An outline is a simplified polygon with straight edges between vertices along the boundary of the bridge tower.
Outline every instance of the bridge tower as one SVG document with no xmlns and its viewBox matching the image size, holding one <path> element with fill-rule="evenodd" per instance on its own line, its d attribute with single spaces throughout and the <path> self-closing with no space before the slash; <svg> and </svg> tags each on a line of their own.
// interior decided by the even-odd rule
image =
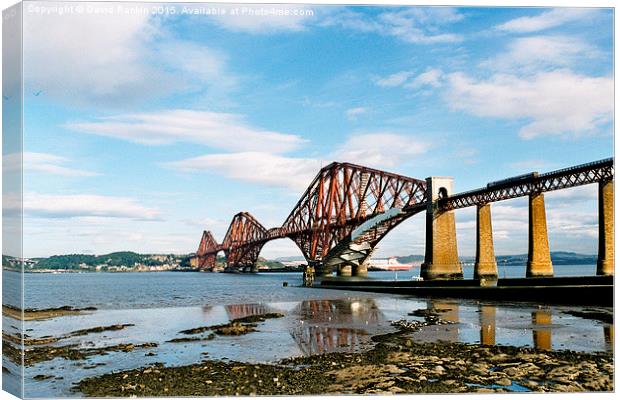
<svg viewBox="0 0 620 400">
<path fill-rule="evenodd" d="M 553 276 L 553 268 L 549 248 L 544 197 L 544 193 L 533 192 L 529 196 L 529 224 L 528 247 L 528 257 L 526 273 L 526 277 L 536 277 Z"/>
<path fill-rule="evenodd" d="M 600 181 L 598 185 L 599 223 L 599 253 L 597 265 L 597 275 L 614 275 L 614 180 L 607 179 Z"/>
<path fill-rule="evenodd" d="M 497 264 L 494 252 L 494 248 L 491 215 L 491 206 L 489 202 L 485 204 L 477 205 L 476 244 L 476 256 L 474 270 L 474 279 L 487 279 L 496 280 L 498 276 Z"/>
<path fill-rule="evenodd" d="M 427 187 L 426 243 L 425 260 L 421 267 L 421 275 L 424 280 L 441 279 L 463 279 L 462 266 L 458 259 L 455 219 L 453 210 L 441 210 L 438 206 L 438 199 L 452 195 L 453 189 L 453 177 L 430 177 L 426 179 Z"/>
</svg>

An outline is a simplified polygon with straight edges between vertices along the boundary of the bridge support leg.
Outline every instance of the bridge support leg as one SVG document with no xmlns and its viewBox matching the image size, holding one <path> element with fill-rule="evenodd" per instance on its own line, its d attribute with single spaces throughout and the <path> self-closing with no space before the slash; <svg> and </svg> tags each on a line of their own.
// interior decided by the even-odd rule
<svg viewBox="0 0 620 400">
<path fill-rule="evenodd" d="M 599 182 L 598 198 L 599 208 L 599 250 L 597 266 L 597 275 L 614 275 L 614 203 L 614 180 L 604 181 Z"/>
<path fill-rule="evenodd" d="M 429 198 L 427 206 L 426 225 L 426 241 L 425 260 L 421 267 L 421 275 L 424 280 L 441 279 L 463 279 L 462 267 L 458 259 L 455 219 L 453 210 L 440 212 L 437 208 L 437 200 L 440 194 L 443 196 L 451 196 L 453 183 L 452 178 L 446 178 L 432 177 L 427 179 L 427 189 L 429 194 Z"/>
<path fill-rule="evenodd" d="M 528 258 L 526 274 L 527 277 L 532 277 L 553 276 L 553 268 L 551 260 L 548 239 L 545 208 L 544 193 L 536 193 L 529 196 L 529 228 L 528 251 Z"/>
<path fill-rule="evenodd" d="M 491 208 L 490 204 L 486 204 L 477 206 L 477 234 L 476 257 L 474 269 L 474 279 L 497 279 L 498 275 L 497 265 L 494 250 L 491 215 Z"/>
</svg>

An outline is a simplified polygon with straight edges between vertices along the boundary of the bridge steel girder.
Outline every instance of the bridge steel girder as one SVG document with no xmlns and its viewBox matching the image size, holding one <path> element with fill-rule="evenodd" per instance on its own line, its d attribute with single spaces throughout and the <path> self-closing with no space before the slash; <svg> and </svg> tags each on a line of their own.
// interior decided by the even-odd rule
<svg viewBox="0 0 620 400">
<path fill-rule="evenodd" d="M 219 246 L 217 242 L 214 237 L 210 231 L 204 231 L 196 253 L 197 262 L 197 266 L 199 270 L 213 270 L 215 266 L 217 254 Z"/>
<path fill-rule="evenodd" d="M 501 184 L 460 193 L 440 200 L 439 207 L 443 210 L 451 210 L 486 204 L 488 203 L 541 193 L 605 181 L 612 180 L 614 175 L 613 158 L 602 160 L 559 170 L 539 175 L 535 173 L 530 177 L 517 181 L 508 180 Z"/>
<path fill-rule="evenodd" d="M 281 227 L 281 234 L 294 240 L 310 263 L 320 263 L 339 242 L 350 236 L 352 231 L 361 224 L 373 217 L 395 207 L 401 208 L 426 203 L 426 181 L 347 163 L 331 163 L 320 171 L 302 196 Z"/>
<path fill-rule="evenodd" d="M 267 229 L 248 212 L 240 212 L 234 216 L 222 243 L 222 247 L 226 255 L 227 263 L 227 268 L 232 269 L 252 268 L 255 269 L 257 259 L 261 249 L 268 239 Z"/>
</svg>

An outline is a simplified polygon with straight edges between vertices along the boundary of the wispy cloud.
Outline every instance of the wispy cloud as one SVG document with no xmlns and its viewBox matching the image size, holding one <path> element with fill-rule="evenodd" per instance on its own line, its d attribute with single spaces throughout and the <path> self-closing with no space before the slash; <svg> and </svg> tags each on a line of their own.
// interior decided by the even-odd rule
<svg viewBox="0 0 620 400">
<path fill-rule="evenodd" d="M 410 71 L 401 71 L 396 73 L 395 73 L 385 77 L 377 79 L 375 82 L 378 86 L 383 87 L 395 87 L 402 86 L 408 79 L 414 75 L 414 72 Z"/>
<path fill-rule="evenodd" d="M 609 77 L 591 77 L 577 74 L 567 70 L 557 70 L 550 72 L 545 72 L 523 78 L 506 74 L 496 74 L 487 79 L 475 79 L 463 73 L 453 73 L 448 76 L 449 86 L 444 95 L 449 104 L 453 109 L 466 111 L 478 116 L 502 118 L 515 120 L 524 119 L 528 121 L 518 134 L 525 140 L 547 135 L 564 136 L 580 136 L 598 133 L 600 128 L 612 120 L 613 106 L 613 79 Z"/>
<path fill-rule="evenodd" d="M 335 7 L 327 10 L 318 23 L 321 26 L 330 27 L 334 26 L 362 33 L 376 33 L 381 35 L 394 37 L 406 43 L 425 45 L 462 42 L 463 35 L 442 31 L 448 26 L 461 20 L 465 17 L 455 9 L 448 7 L 413 7 L 384 12 L 374 16 L 360 12 Z"/>
<path fill-rule="evenodd" d="M 427 68 L 424 72 L 417 74 L 411 71 L 401 71 L 375 80 L 376 84 L 381 87 L 396 87 L 398 86 L 413 89 L 419 89 L 425 87 L 437 88 L 443 85 L 444 74 L 439 68 Z"/>
<path fill-rule="evenodd" d="M 461 20 L 464 16 L 452 8 L 438 7 L 430 7 L 428 8 L 410 8 L 405 10 L 394 12 L 388 12 L 380 14 L 378 18 L 385 24 L 383 30 L 388 34 L 396 37 L 405 42 L 415 44 L 427 44 L 450 43 L 459 42 L 463 40 L 462 35 L 451 33 L 438 33 L 441 27 Z"/>
<path fill-rule="evenodd" d="M 114 138 L 147 145 L 161 145 L 179 142 L 201 144 L 220 149 L 236 151 L 267 151 L 276 153 L 288 151 L 298 148 L 306 141 L 299 136 L 255 128 L 246 123 L 242 116 L 235 114 L 188 110 L 165 110 L 158 112 L 120 115 L 116 116 L 101 118 L 94 122 L 76 122 L 67 124 L 68 128 L 81 132 Z"/>
<path fill-rule="evenodd" d="M 588 18 L 598 13 L 599 10 L 583 8 L 556 8 L 539 14 L 534 16 L 521 17 L 510 20 L 495 27 L 497 30 L 516 33 L 528 33 L 540 31 L 556 27 L 566 23 Z"/>
<path fill-rule="evenodd" d="M 55 195 L 30 192 L 23 195 L 23 208 L 25 216 L 44 218 L 54 218 L 67 219 L 87 217 L 120 218 L 135 220 L 159 220 L 160 210 L 142 205 L 134 198 L 85 194 L 67 195 Z M 5 209 L 9 211 L 20 210 L 22 205 L 20 198 L 15 196 L 6 196 L 3 200 Z"/>
<path fill-rule="evenodd" d="M 215 173 L 235 180 L 268 186 L 284 188 L 296 191 L 304 190 L 322 167 L 332 161 L 349 162 L 379 168 L 394 168 L 409 157 L 425 153 L 430 147 L 429 143 L 415 137 L 385 132 L 377 133 L 356 134 L 349 136 L 345 142 L 340 145 L 324 159 L 307 158 L 277 155 L 266 152 L 244 152 L 224 154 L 211 154 L 163 164 L 165 167 L 188 173 Z"/>
<path fill-rule="evenodd" d="M 405 87 L 415 89 L 427 86 L 430 87 L 435 88 L 439 87 L 443 84 L 442 80 L 443 76 L 443 72 L 439 69 L 435 68 L 429 68 L 424 72 L 418 75 L 413 79 L 406 84 L 405 83 Z"/>
<path fill-rule="evenodd" d="M 348 119 L 353 121 L 357 120 L 358 116 L 362 115 L 368 111 L 368 109 L 364 107 L 355 107 L 353 108 L 347 109 L 345 113 Z"/>
<path fill-rule="evenodd" d="M 265 152 L 240 152 L 242 153 L 218 154 L 207 155 L 164 164 L 164 166 L 184 172 L 210 172 L 220 174 L 229 178 L 241 181 L 260 184 L 275 187 L 281 187 L 293 190 L 303 190 L 310 182 L 318 172 L 321 167 L 321 160 L 281 156 Z"/>
<path fill-rule="evenodd" d="M 571 66 L 578 62 L 600 57 L 602 53 L 578 37 L 562 36 L 534 36 L 518 38 L 509 43 L 507 51 L 479 63 L 481 67 L 497 71 L 528 73 Z"/>
<path fill-rule="evenodd" d="M 79 177 L 95 176 L 100 174 L 94 172 L 71 168 L 67 167 L 62 164 L 69 164 L 70 160 L 64 157 L 46 153 L 28 152 L 21 154 L 14 153 L 3 156 L 3 170 L 7 172 L 19 171 L 23 167 L 24 172 L 33 172 L 64 176 Z"/>
<path fill-rule="evenodd" d="M 413 136 L 409 136 L 387 132 L 376 132 L 372 133 L 356 134 L 352 135 L 332 154 L 332 158 L 339 161 L 348 162 L 381 168 L 392 168 L 398 165 L 408 157 L 423 154 L 430 148 L 430 143 Z"/>
</svg>

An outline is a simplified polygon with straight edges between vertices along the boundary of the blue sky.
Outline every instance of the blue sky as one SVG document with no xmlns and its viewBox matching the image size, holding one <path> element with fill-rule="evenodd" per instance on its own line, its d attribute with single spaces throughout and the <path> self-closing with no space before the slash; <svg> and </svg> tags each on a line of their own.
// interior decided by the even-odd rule
<svg viewBox="0 0 620 400">
<path fill-rule="evenodd" d="M 120 250 L 147 252 L 194 252 L 203 229 L 209 229 L 221 240 L 234 213 L 249 210 L 267 227 L 280 226 L 320 167 L 336 160 L 367 165 L 422 179 L 430 175 L 454 177 L 456 191 L 470 190 L 494 180 L 534 170 L 545 171 L 613 156 L 613 12 L 607 9 L 275 6 L 295 16 L 256 15 L 262 6 L 241 10 L 246 15 L 231 15 L 236 5 L 212 6 L 227 13 L 219 16 L 206 15 L 199 5 L 168 5 L 175 15 L 136 14 L 122 3 L 84 5 L 80 13 L 60 13 L 48 3 L 26 3 L 24 20 L 25 256 L 79 252 L 101 253 Z M 586 187 L 546 195 L 551 249 L 597 253 L 596 187 Z M 527 201 L 519 199 L 492 205 L 497 254 L 527 252 Z M 419 215 L 402 224 L 379 245 L 378 256 L 424 253 L 424 219 Z M 474 209 L 456 212 L 460 255 L 474 255 Z M 271 257 L 301 254 L 289 240 L 268 243 L 262 255 Z M 202 11 L 203 15 L 189 15 L 188 10 Z"/>
</svg>

